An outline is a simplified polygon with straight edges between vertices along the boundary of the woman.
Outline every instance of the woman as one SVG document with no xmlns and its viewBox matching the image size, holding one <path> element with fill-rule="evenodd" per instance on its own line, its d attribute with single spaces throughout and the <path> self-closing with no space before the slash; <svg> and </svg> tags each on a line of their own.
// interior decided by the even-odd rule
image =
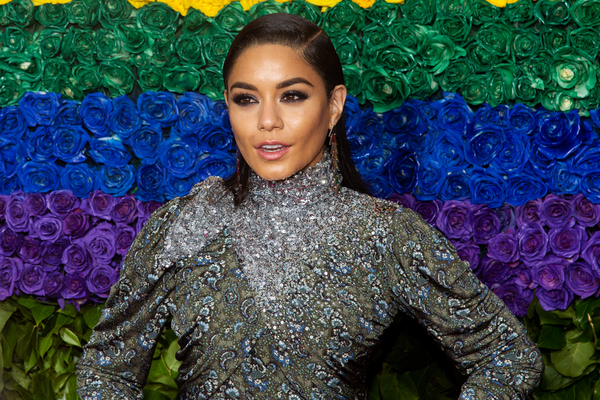
<svg viewBox="0 0 600 400">
<path fill-rule="evenodd" d="M 227 181 L 213 177 L 196 186 L 189 195 L 172 200 L 153 215 L 135 241 L 125 261 L 119 282 L 113 287 L 105 309 L 79 363 L 80 396 L 84 399 L 141 398 L 156 341 L 168 318 L 181 346 L 176 358 L 182 361 L 178 378 L 181 399 L 366 399 L 365 370 L 373 344 L 400 310 L 416 318 L 469 378 L 462 389 L 461 399 L 520 399 L 537 385 L 543 364 L 539 353 L 522 326 L 497 297 L 474 277 L 467 263 L 459 260 L 452 245 L 411 210 L 369 196 L 352 163 L 343 120 L 344 101 L 346 96 L 341 65 L 329 38 L 319 27 L 294 15 L 274 14 L 261 17 L 248 24 L 234 40 L 224 64 L 225 96 L 239 155 L 238 173 Z"/>
</svg>

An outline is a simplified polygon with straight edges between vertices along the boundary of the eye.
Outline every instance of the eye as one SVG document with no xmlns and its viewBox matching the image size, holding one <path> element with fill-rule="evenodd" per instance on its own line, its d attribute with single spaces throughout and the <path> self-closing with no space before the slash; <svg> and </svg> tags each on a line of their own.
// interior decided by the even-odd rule
<svg viewBox="0 0 600 400">
<path fill-rule="evenodd" d="M 308 98 L 308 96 L 306 93 L 296 90 L 289 90 L 291 91 L 286 91 L 282 96 L 281 101 L 284 102 L 293 103 L 298 102 L 304 100 Z"/>
<path fill-rule="evenodd" d="M 239 93 L 234 95 L 233 95 L 232 99 L 234 103 L 240 106 L 247 106 L 254 103 L 258 103 L 255 97 L 249 94 L 245 93 Z"/>
</svg>

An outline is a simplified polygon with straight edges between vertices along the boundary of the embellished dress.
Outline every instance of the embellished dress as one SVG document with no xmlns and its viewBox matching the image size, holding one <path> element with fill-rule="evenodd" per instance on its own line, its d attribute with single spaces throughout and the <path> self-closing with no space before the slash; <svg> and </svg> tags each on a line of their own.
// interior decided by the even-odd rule
<svg viewBox="0 0 600 400">
<path fill-rule="evenodd" d="M 335 176 L 327 150 L 321 162 L 283 181 L 266 181 L 252 174 L 249 195 L 238 208 L 221 178 L 210 178 L 194 187 L 188 195 L 170 201 L 154 213 L 135 240 L 123 264 L 120 280 L 114 285 L 100 319 L 78 363 L 79 393 L 82 399 L 140 399 L 160 332 L 169 319 L 178 339 L 180 399 L 367 399 L 366 369 L 373 346 L 398 311 L 417 319 L 463 373 L 470 375 L 462 390 L 460 400 L 522 399 L 538 384 L 543 366 L 541 355 L 522 325 L 487 287 L 479 282 L 448 240 L 412 210 L 344 188 L 336 189 Z"/>
</svg>

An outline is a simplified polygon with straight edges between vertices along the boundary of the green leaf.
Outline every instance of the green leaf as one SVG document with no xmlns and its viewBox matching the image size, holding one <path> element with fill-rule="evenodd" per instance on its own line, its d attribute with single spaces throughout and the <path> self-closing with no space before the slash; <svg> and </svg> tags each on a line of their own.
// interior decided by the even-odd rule
<svg viewBox="0 0 600 400">
<path fill-rule="evenodd" d="M 37 351 L 33 348 L 28 358 L 26 360 L 25 358 L 24 367 L 26 373 L 27 373 L 37 364 L 38 358 Z"/>
<path fill-rule="evenodd" d="M 544 390 L 553 391 L 564 388 L 570 385 L 574 382 L 574 378 L 566 377 L 560 374 L 552 364 L 545 362 L 545 368 L 543 373 L 541 385 L 540 387 Z"/>
<path fill-rule="evenodd" d="M 144 400 L 171 400 L 168 396 L 155 390 L 150 389 L 148 388 L 144 388 L 143 390 L 143 394 Z"/>
<path fill-rule="evenodd" d="M 400 390 L 398 386 L 398 382 L 396 378 L 396 374 L 391 374 L 387 373 L 382 375 L 381 380 L 380 386 L 381 396 L 382 400 L 389 400 L 400 399 L 401 394 Z"/>
<path fill-rule="evenodd" d="M 48 335 L 44 337 L 40 340 L 39 347 L 38 349 L 41 357 L 45 356 L 44 355 L 48 350 L 51 346 L 53 341 L 53 336 L 52 334 L 48 334 Z"/>
<path fill-rule="evenodd" d="M 52 381 L 48 375 L 44 374 L 37 374 L 33 376 L 33 384 L 35 397 L 36 399 L 54 400 L 56 397 L 53 390 L 52 385 Z"/>
<path fill-rule="evenodd" d="M 76 391 L 77 391 L 78 386 L 77 385 L 77 379 L 76 374 L 72 373 L 67 382 L 67 384 L 64 391 L 65 400 L 79 400 L 79 397 Z"/>
<path fill-rule="evenodd" d="M 7 304 L 1 304 L 0 302 L 0 333 L 2 332 L 6 323 L 10 318 L 16 309 L 16 307 L 11 307 Z"/>
<path fill-rule="evenodd" d="M 66 327 L 64 327 L 60 329 L 59 334 L 62 339 L 68 344 L 79 347 L 81 347 L 80 341 L 79 340 L 76 334 L 70 329 Z"/>
<path fill-rule="evenodd" d="M 600 400 L 600 380 L 599 380 L 594 384 L 593 393 L 593 400 Z"/>
<path fill-rule="evenodd" d="M 0 342 L 0 394 L 3 393 L 4 387 L 4 378 L 3 376 L 4 372 L 3 353 L 2 347 Z"/>
<path fill-rule="evenodd" d="M 575 312 L 571 308 L 572 312 L 567 311 L 571 309 L 569 308 L 563 312 L 559 311 L 544 311 L 540 304 L 538 303 L 536 306 L 536 311 L 540 319 L 540 324 L 543 325 L 549 324 L 558 325 L 568 325 L 572 323 L 575 316 Z"/>
<path fill-rule="evenodd" d="M 534 400 L 584 400 L 591 399 L 592 394 L 591 375 L 587 377 L 576 382 L 576 383 L 565 388 L 554 392 L 543 391 L 538 389 L 533 394 Z"/>
<path fill-rule="evenodd" d="M 405 373 L 398 376 L 398 384 L 402 393 L 402 397 L 399 399 L 408 400 L 419 400 L 419 394 L 416 386 L 414 382 L 410 377 L 409 373 Z"/>
<path fill-rule="evenodd" d="M 102 312 L 102 310 L 100 306 L 96 307 L 91 308 L 84 313 L 84 321 L 88 327 L 92 329 L 95 327 L 99 320 L 101 316 Z"/>
<path fill-rule="evenodd" d="M 556 351 L 551 353 L 551 359 L 557 371 L 563 375 L 570 377 L 577 377 L 583 374 L 584 370 L 591 364 L 597 362 L 589 359 L 594 355 L 595 351 L 594 345 L 589 342 L 577 342 L 567 345 L 562 351 Z"/>
<path fill-rule="evenodd" d="M 58 393 L 59 392 L 60 392 L 63 387 L 66 383 L 70 376 L 72 376 L 72 373 L 66 373 L 58 376 L 54 379 L 52 383 L 53 391 Z"/>
<path fill-rule="evenodd" d="M 382 373 L 378 374 L 377 374 L 371 383 L 371 387 L 369 391 L 368 400 L 381 400 L 380 389 Z"/>
<path fill-rule="evenodd" d="M 32 298 L 26 297 L 19 297 L 17 301 L 18 303 L 19 304 L 31 310 L 32 309 L 37 305 L 40 303 L 36 300 Z"/>
<path fill-rule="evenodd" d="M 17 365 L 13 364 L 13 365 L 9 372 L 11 378 L 19 385 L 26 389 L 28 389 L 31 383 L 31 378 L 20 368 Z"/>
<path fill-rule="evenodd" d="M 39 304 L 38 302 L 31 310 L 37 326 L 38 325 L 39 325 L 41 321 L 45 319 L 51 315 L 55 311 L 55 307 L 54 306 Z"/>
<path fill-rule="evenodd" d="M 59 309 L 59 314 L 56 320 L 55 325 L 52 330 L 51 333 L 57 333 L 57 335 L 59 331 L 63 326 L 71 324 L 73 322 L 73 318 L 70 317 L 64 314 L 60 313 Z"/>
<path fill-rule="evenodd" d="M 70 303 L 66 305 L 64 309 L 57 310 L 59 311 L 57 312 L 65 315 L 74 318 L 78 315 L 78 313 L 77 309 Z"/>
<path fill-rule="evenodd" d="M 537 343 L 540 348 L 544 348 L 554 350 L 559 350 L 563 348 L 566 344 L 564 329 L 563 327 L 552 325 L 542 325 L 542 329 Z"/>
<path fill-rule="evenodd" d="M 175 357 L 176 353 L 180 348 L 179 344 L 174 340 L 169 346 L 163 356 L 164 361 L 167 368 L 172 371 L 175 370 L 176 372 L 181 364 L 181 361 L 178 361 Z"/>
</svg>

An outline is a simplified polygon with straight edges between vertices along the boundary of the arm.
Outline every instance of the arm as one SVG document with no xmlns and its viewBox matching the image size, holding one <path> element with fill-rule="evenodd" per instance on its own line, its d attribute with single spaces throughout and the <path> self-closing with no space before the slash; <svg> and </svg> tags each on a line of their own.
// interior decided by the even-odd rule
<svg viewBox="0 0 600 400">
<path fill-rule="evenodd" d="M 523 399 L 538 385 L 543 367 L 542 357 L 537 347 L 528 336 L 526 330 L 498 297 L 474 276 L 467 262 L 461 261 L 451 243 L 436 230 L 432 228 L 411 210 L 399 209 L 395 221 L 395 239 L 392 247 L 398 261 L 397 268 L 393 271 L 396 284 L 393 290 L 400 305 L 407 313 L 417 319 L 440 345 L 447 355 L 452 358 L 461 371 L 469 376 L 462 389 L 460 400 Z"/>
</svg>

